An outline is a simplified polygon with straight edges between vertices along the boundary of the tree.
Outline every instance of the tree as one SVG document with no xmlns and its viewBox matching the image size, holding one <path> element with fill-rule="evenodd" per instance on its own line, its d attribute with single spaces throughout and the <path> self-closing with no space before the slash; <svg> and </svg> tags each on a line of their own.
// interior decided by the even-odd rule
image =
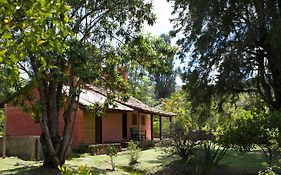
<svg viewBox="0 0 281 175">
<path fill-rule="evenodd" d="M 166 98 L 170 97 L 173 92 L 175 91 L 175 87 L 176 83 L 175 80 L 176 76 L 176 72 L 174 70 L 174 64 L 175 56 L 177 49 L 176 47 L 171 46 L 171 43 L 170 36 L 162 34 L 160 37 L 155 38 L 152 42 L 153 46 L 155 50 L 158 54 L 158 59 L 162 60 L 164 65 L 165 65 L 165 69 L 161 72 L 155 72 L 154 70 L 150 70 L 150 72 L 152 79 L 155 83 L 155 95 L 157 100 L 161 99 L 162 98 Z"/>
<path fill-rule="evenodd" d="M 196 1 L 190 0 L 168 0 L 174 3 L 174 9 L 173 13 L 176 17 L 173 19 L 174 25 L 174 29 L 170 34 L 174 34 L 181 32 L 184 36 L 177 42 L 182 46 L 183 50 L 182 58 L 184 58 L 186 52 L 192 52 L 192 58 L 188 59 L 189 65 L 184 76 L 187 83 L 186 87 L 191 93 L 191 99 L 200 103 L 205 102 L 210 102 L 210 99 L 216 95 L 221 98 L 228 97 L 242 92 L 252 92 L 259 93 L 262 98 L 272 110 L 281 109 L 281 64 L 280 60 L 281 38 L 281 7 L 281 1 L 263 0 L 242 1 L 203 0 Z"/>
<path fill-rule="evenodd" d="M 60 165 L 64 164 L 67 150 L 71 141 L 72 122 L 75 122 L 75 112 L 78 107 L 78 101 L 80 92 L 86 83 L 94 83 L 108 89 L 115 90 L 119 89 L 124 91 L 126 86 L 117 71 L 118 67 L 122 65 L 122 60 L 118 52 L 118 46 L 122 43 L 126 43 L 135 32 L 140 31 L 143 22 L 146 21 L 151 25 L 154 20 L 154 16 L 151 12 L 152 4 L 137 0 L 130 1 L 122 0 L 114 1 L 110 0 L 78 1 L 74 0 L 64 1 L 54 0 L 18 1 L 14 0 L 10 1 L 4 0 L 0 1 L 1 6 L 0 11 L 2 15 L 2 20 L 0 20 L 0 58 L 1 68 L 4 67 L 10 73 L 0 72 L 1 81 L 6 80 L 2 84 L 7 90 L 13 86 L 14 91 L 17 96 L 17 103 L 21 105 L 24 109 L 32 112 L 34 119 L 40 123 L 42 134 L 40 138 L 43 150 L 43 165 L 56 168 Z M 64 125 L 62 137 L 59 134 L 59 119 L 60 113 L 63 113 Z M 15 96 L 14 93 L 7 93 L 2 103 Z M 114 93 L 109 96 L 109 100 L 114 98 Z M 37 96 L 33 96 L 33 92 L 38 92 Z"/>
<path fill-rule="evenodd" d="M 278 140 L 280 140 L 280 133 L 279 129 L 281 125 L 279 121 L 273 122 L 280 113 L 275 112 L 271 114 L 263 111 L 263 112 L 258 113 L 254 111 L 250 111 L 244 110 L 240 108 L 237 111 L 238 118 L 235 119 L 233 124 L 228 126 L 224 128 L 223 136 L 220 137 L 219 140 L 224 146 L 232 148 L 240 151 L 245 152 L 249 151 L 257 146 L 262 150 L 265 156 L 267 164 L 271 167 L 272 158 L 273 154 L 273 150 L 278 148 Z"/>
<path fill-rule="evenodd" d="M 148 65 L 145 65 L 141 62 L 137 62 L 131 63 L 128 69 L 130 78 L 129 82 L 131 86 L 131 90 L 133 95 L 142 99 L 151 104 L 156 103 L 149 98 L 153 97 L 153 99 L 158 100 L 161 98 L 165 98 L 170 97 L 171 93 L 175 91 L 175 79 L 176 73 L 174 70 L 174 59 L 177 48 L 170 45 L 170 37 L 163 34 L 159 36 L 154 37 L 149 34 L 147 35 L 141 35 L 139 39 L 143 44 L 143 48 L 138 47 L 136 48 L 132 47 L 128 50 L 124 50 L 126 57 L 142 57 L 136 60 L 150 59 L 155 61 L 148 62 Z M 153 88 L 154 94 L 150 93 Z M 135 45 L 135 40 L 131 44 Z M 144 55 L 138 53 L 147 53 Z"/>
</svg>

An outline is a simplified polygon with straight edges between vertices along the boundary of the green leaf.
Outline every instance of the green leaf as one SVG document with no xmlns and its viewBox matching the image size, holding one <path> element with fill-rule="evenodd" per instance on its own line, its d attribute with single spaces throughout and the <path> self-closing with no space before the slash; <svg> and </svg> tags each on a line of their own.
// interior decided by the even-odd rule
<svg viewBox="0 0 281 175">
<path fill-rule="evenodd" d="M 2 39 L 8 39 L 12 38 L 11 34 L 10 33 L 6 33 L 2 35 Z"/>
<path fill-rule="evenodd" d="M 7 49 L 1 49 L 0 52 L 0 57 L 3 57 L 7 51 Z"/>
<path fill-rule="evenodd" d="M 63 19 L 65 23 L 68 23 L 69 21 L 69 19 L 67 15 L 65 14 L 64 13 L 64 18 Z"/>
<path fill-rule="evenodd" d="M 44 40 L 39 40 L 37 44 L 39 46 L 47 42 Z"/>
<path fill-rule="evenodd" d="M 6 0 L 0 0 L 0 4 L 3 5 L 7 5 L 8 3 L 8 1 Z"/>
</svg>

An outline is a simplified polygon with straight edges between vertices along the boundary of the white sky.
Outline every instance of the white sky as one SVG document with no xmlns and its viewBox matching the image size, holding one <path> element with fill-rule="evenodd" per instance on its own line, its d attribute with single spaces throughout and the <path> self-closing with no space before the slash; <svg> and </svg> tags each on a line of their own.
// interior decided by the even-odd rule
<svg viewBox="0 0 281 175">
<path fill-rule="evenodd" d="M 167 35 L 172 28 L 174 26 L 170 23 L 169 18 L 171 18 L 172 8 L 172 4 L 167 2 L 167 0 L 153 0 L 153 9 L 156 16 L 157 17 L 156 22 L 153 26 L 145 25 L 144 30 L 144 32 L 149 32 L 154 35 L 159 35 L 164 33 Z"/>
<path fill-rule="evenodd" d="M 173 28 L 173 25 L 170 21 L 172 10 L 173 10 L 172 3 L 168 3 L 167 0 L 153 0 L 153 10 L 156 15 L 157 18 L 155 23 L 153 26 L 145 25 L 143 31 L 145 33 L 150 33 L 153 35 L 158 36 L 162 34 L 169 34 L 169 30 L 170 32 Z M 179 76 L 176 79 L 176 83 L 179 85 L 181 85 L 183 84 Z M 181 66 L 180 60 L 176 60 L 175 63 L 175 65 L 176 67 Z M 172 45 L 174 45 L 176 40 L 177 39 L 172 39 Z"/>
</svg>

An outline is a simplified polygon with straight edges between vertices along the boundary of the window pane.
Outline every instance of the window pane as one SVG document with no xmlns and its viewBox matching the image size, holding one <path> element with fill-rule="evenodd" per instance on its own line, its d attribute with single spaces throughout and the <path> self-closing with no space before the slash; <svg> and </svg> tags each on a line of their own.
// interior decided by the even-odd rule
<svg viewBox="0 0 281 175">
<path fill-rule="evenodd" d="M 132 114 L 132 125 L 137 125 L 137 115 L 136 114 Z"/>
<path fill-rule="evenodd" d="M 144 125 L 145 125 L 145 115 L 142 115 L 141 118 L 141 124 Z"/>
</svg>

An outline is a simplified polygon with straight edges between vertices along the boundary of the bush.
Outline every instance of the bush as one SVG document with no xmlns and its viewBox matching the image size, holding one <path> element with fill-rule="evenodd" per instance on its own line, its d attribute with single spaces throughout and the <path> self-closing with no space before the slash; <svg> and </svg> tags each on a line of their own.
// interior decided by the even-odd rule
<svg viewBox="0 0 281 175">
<path fill-rule="evenodd" d="M 81 165 L 77 170 L 72 169 L 65 167 L 67 166 L 61 166 L 57 168 L 60 170 L 60 174 L 63 175 L 92 175 L 91 169 L 89 168 L 85 165 Z"/>
<path fill-rule="evenodd" d="M 138 163 L 138 158 L 139 160 L 140 156 L 141 151 L 139 147 L 138 149 L 138 145 L 132 141 L 130 141 L 128 145 L 129 157 L 129 163 L 130 167 L 132 165 L 136 165 L 134 164 Z"/>
<path fill-rule="evenodd" d="M 154 147 L 155 145 L 154 141 L 147 141 L 143 140 L 139 142 L 139 147 L 143 150 L 149 149 Z"/>
<path fill-rule="evenodd" d="M 220 142 L 226 146 L 242 152 L 246 152 L 249 151 L 257 146 L 261 148 L 265 156 L 266 162 L 270 167 L 273 154 L 273 150 L 278 149 L 278 142 L 280 139 L 278 126 L 272 126 L 277 123 L 270 122 L 272 116 L 263 114 L 258 114 L 253 112 L 251 113 L 246 113 L 242 116 L 234 121 L 234 125 L 225 128 L 225 132 L 223 134 L 219 139 Z"/>
<path fill-rule="evenodd" d="M 259 171 L 258 175 L 278 175 L 271 169 L 273 168 L 269 167 L 267 169 L 263 171 Z"/>
<path fill-rule="evenodd" d="M 106 152 L 106 154 L 110 157 L 110 161 L 112 168 L 113 171 L 115 171 L 115 168 L 116 166 L 114 162 L 114 157 L 118 156 L 117 155 L 117 151 L 116 147 L 111 145 L 112 146 L 107 147 Z"/>
<path fill-rule="evenodd" d="M 182 122 L 178 121 L 178 122 L 171 124 L 171 132 L 167 135 L 168 139 L 164 139 L 160 144 L 160 146 L 164 148 L 164 150 L 170 152 L 174 154 L 178 154 L 182 159 L 186 160 L 190 159 L 193 154 L 194 154 L 194 150 L 199 146 L 199 142 L 195 140 L 191 140 L 189 134 L 189 130 L 184 126 Z"/>
<path fill-rule="evenodd" d="M 195 152 L 194 157 L 194 159 L 196 167 L 196 174 L 199 175 L 204 175 L 209 174 L 212 172 L 213 168 L 217 166 L 219 162 L 223 157 L 225 154 L 227 150 L 227 148 L 222 148 L 217 145 L 211 141 L 202 141 L 202 144 L 201 144 L 199 149 Z"/>
</svg>

